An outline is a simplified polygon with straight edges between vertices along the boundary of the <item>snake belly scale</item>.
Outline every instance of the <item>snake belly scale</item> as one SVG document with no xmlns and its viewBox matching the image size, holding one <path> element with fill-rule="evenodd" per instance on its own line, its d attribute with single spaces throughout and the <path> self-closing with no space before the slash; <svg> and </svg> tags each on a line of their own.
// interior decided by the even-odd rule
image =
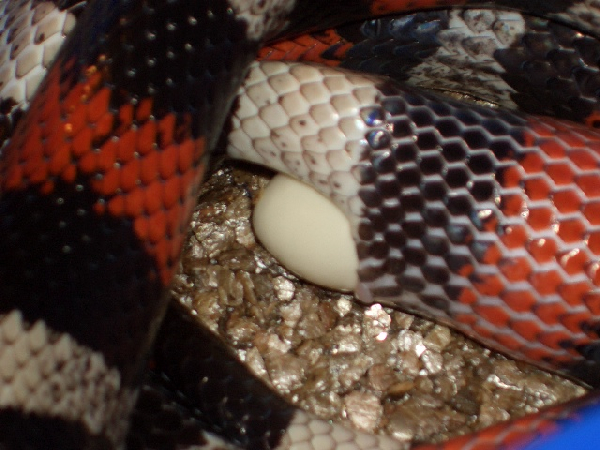
<svg viewBox="0 0 600 450">
<path fill-rule="evenodd" d="M 0 421 L 5 448 L 122 448 L 145 360 L 165 314 L 166 320 L 153 360 L 168 377 L 168 384 L 192 403 L 207 403 L 212 391 L 202 380 L 204 367 L 225 367 L 221 373 L 228 399 L 241 399 L 236 414 L 215 409 L 214 416 L 228 419 L 212 429 L 228 430 L 249 448 L 310 447 L 394 448 L 396 443 L 384 437 L 364 436 L 286 409 L 276 397 L 249 382 L 230 384 L 231 363 L 214 359 L 223 350 L 206 345 L 207 339 L 167 308 L 166 291 L 177 267 L 184 235 L 211 150 L 215 147 L 239 86 L 262 42 L 286 28 L 290 34 L 338 25 L 342 21 L 406 10 L 444 6 L 447 2 L 333 2 L 325 7 L 317 2 L 259 1 L 106 1 L 66 2 L 11 1 L 4 4 L 6 18 L 11 10 L 27 10 L 25 22 L 44 23 L 30 39 L 44 42 L 45 17 L 56 18 L 59 37 L 73 29 L 51 66 L 51 56 L 40 55 L 47 72 L 38 90 L 32 88 L 43 72 L 34 72 L 22 93 L 16 83 L 3 90 L 1 136 L 6 139 L 0 162 L 0 329 L 2 337 L 2 380 L 0 384 Z M 374 95 L 358 108 L 364 131 L 351 172 L 360 186 L 355 196 L 360 206 L 345 205 L 354 221 L 361 263 L 357 293 L 365 302 L 405 296 L 413 309 L 442 319 L 502 350 L 598 386 L 598 354 L 597 231 L 594 211 L 600 135 L 586 126 L 463 105 L 379 80 L 373 82 Z M 585 1 L 530 3 L 531 11 L 593 35 L 599 16 Z M 26 74 L 30 58 L 19 58 L 20 46 L 12 32 L 4 36 L 16 76 Z M 555 200 L 544 204 L 538 174 L 550 166 L 549 180 L 567 190 L 547 191 Z M 439 184 L 441 170 L 433 155 L 439 148 L 451 168 L 451 193 Z M 511 321 L 504 309 L 523 310 L 522 297 L 540 320 Z M 239 419 L 254 422 L 259 410 L 267 410 L 257 436 L 236 425 Z M 581 231 L 581 217 L 572 218 L 568 197 L 586 196 L 576 211 L 583 211 L 587 228 Z M 548 229 L 561 239 L 556 248 L 538 248 L 551 239 Z M 564 265 L 536 270 L 545 257 Z M 593 125 L 596 110 L 592 104 L 582 119 Z M 561 326 L 544 334 L 546 324 L 561 317 Z M 27 113 L 13 113 L 14 106 L 29 101 Z M 532 334 L 545 339 L 528 347 L 525 342 Z M 55 54 L 60 42 L 49 42 L 44 51 Z M 426 227 L 444 229 L 447 235 L 427 234 Z M 43 14 L 54 6 L 78 17 L 56 13 Z M 574 312 L 557 312 L 557 303 L 570 305 Z M 560 269 L 574 276 L 573 283 L 560 276 Z M 247 385 L 261 393 L 248 398 Z M 527 257 L 520 250 L 537 244 Z M 534 321 L 543 329 L 537 333 L 530 330 Z M 496 329 L 496 315 L 506 322 Z M 11 80 L 11 74 L 2 73 L 0 80 Z M 498 4 L 511 9 L 511 0 Z M 540 212 L 524 217 L 523 210 Z"/>
</svg>

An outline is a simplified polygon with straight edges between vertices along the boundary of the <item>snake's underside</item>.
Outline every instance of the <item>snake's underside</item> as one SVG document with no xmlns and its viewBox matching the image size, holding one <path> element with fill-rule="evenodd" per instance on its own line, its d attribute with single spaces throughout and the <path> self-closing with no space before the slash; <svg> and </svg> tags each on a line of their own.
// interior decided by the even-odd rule
<svg viewBox="0 0 600 450">
<path fill-rule="evenodd" d="M 165 448 L 219 445 L 198 429 L 200 425 L 247 449 L 402 448 L 394 439 L 355 432 L 292 409 L 253 377 L 176 305 L 167 306 L 167 290 L 178 267 L 182 245 L 210 152 L 225 141 L 231 155 L 270 166 L 314 185 L 347 214 L 360 259 L 356 295 L 364 302 L 397 306 L 446 323 L 504 353 L 570 377 L 597 389 L 600 384 L 600 155 L 598 97 L 600 90 L 600 13 L 592 1 L 496 2 L 491 10 L 437 10 L 453 2 L 408 2 L 388 0 L 345 2 L 212 0 L 214 1 L 11 1 L 1 2 L 0 133 L 3 143 L 0 167 L 0 437 L 3 448 Z M 576 403 L 444 444 L 449 448 L 499 448 L 530 440 L 580 413 L 577 408 L 599 402 L 593 393 Z M 396 81 L 461 92 L 492 101 L 503 108 L 491 109 L 424 92 Z M 263 43 L 262 59 L 290 59 L 324 63 L 331 67 L 275 62 L 250 65 Z M 150 428 L 171 419 L 178 423 L 171 435 L 155 441 Z M 138 399 L 142 373 L 151 368 Z M 367 71 L 368 75 L 344 72 L 340 68 Z M 402 17 L 391 14 L 433 9 Z M 227 138 L 221 131 L 234 127 Z"/>
</svg>

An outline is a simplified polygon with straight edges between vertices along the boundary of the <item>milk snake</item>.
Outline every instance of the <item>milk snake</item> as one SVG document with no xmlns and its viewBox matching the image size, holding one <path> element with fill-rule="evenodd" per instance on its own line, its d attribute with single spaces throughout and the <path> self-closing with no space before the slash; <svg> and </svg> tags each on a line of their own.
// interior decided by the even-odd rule
<svg viewBox="0 0 600 450">
<path fill-rule="evenodd" d="M 173 275 L 196 192 L 238 88 L 261 43 L 379 15 L 450 6 L 456 2 L 293 2 L 175 1 L 92 1 L 84 7 L 77 2 L 57 2 L 57 6 L 78 15 L 77 24 L 34 96 L 26 114 L 12 113 L 16 99 L 2 98 L 2 134 L 7 140 L 0 163 L 0 277 L 2 365 L 0 428 L 5 448 L 112 448 L 124 440 L 142 368 L 166 310 L 165 291 Z M 586 122 L 586 126 L 463 105 L 379 80 L 371 94 L 358 95 L 362 130 L 351 173 L 357 173 L 359 191 L 347 195 L 344 182 L 329 181 L 333 196 L 354 221 L 360 262 L 358 295 L 365 301 L 405 299 L 409 309 L 440 318 L 512 355 L 564 373 L 598 387 L 598 265 L 597 196 L 599 135 L 590 128 L 597 124 L 598 44 L 591 40 L 600 20 L 594 3 L 550 1 L 525 4 L 532 17 L 550 17 L 558 26 L 545 28 L 564 53 L 529 35 L 528 51 L 539 58 L 532 64 L 522 49 L 493 52 L 506 71 L 505 81 L 514 91 L 509 100 L 530 111 Z M 394 448 L 386 439 L 367 438 L 280 409 L 277 397 L 265 391 L 246 401 L 246 385 L 226 388 L 247 410 L 221 414 L 227 419 L 219 427 L 250 448 L 268 448 L 316 433 L 339 444 L 347 440 L 362 448 Z M 213 392 L 197 376 L 209 367 L 226 382 L 231 363 L 215 361 L 203 335 L 169 309 L 152 362 L 169 374 L 169 383 L 190 401 L 204 402 Z M 379 71 L 383 57 L 367 63 L 352 60 L 351 30 L 299 37 L 293 52 L 305 45 L 303 56 L 337 65 L 336 58 Z M 535 428 L 498 428 L 447 446 L 493 447 L 539 431 L 550 422 L 544 418 L 524 420 Z M 539 92 L 521 93 L 519 70 L 533 79 L 546 68 L 538 56 L 551 54 L 558 75 Z M 42 18 L 50 2 L 12 2 L 10 8 L 29 8 Z M 508 0 L 495 5 L 507 9 L 525 7 Z M 547 417 L 561 417 L 571 412 L 554 408 Z M 287 47 L 276 43 L 265 57 Z M 61 32 L 74 20 L 62 17 Z M 362 90 L 363 80 L 356 77 L 352 82 Z M 559 40 L 571 38 L 571 47 Z"/>
</svg>

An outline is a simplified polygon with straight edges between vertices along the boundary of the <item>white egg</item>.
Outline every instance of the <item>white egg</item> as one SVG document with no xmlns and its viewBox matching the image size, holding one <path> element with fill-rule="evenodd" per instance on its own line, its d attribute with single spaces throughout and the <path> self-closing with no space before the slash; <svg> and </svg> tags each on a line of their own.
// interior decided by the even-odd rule
<svg viewBox="0 0 600 450">
<path fill-rule="evenodd" d="M 355 243 L 351 235 L 350 225 L 344 214 L 327 198 L 309 186 L 285 175 L 277 175 L 269 184 L 259 199 L 255 209 L 253 221 L 256 235 L 266 248 L 288 269 L 307 281 L 336 290 L 351 291 L 357 286 L 358 259 Z"/>
</svg>

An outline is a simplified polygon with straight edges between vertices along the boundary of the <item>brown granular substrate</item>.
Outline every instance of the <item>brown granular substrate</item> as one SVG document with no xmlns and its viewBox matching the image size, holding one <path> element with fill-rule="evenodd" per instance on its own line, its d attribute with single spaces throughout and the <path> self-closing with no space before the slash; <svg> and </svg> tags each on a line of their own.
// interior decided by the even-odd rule
<svg viewBox="0 0 600 450">
<path fill-rule="evenodd" d="M 222 338 L 254 372 L 288 400 L 325 418 L 345 421 L 362 430 L 388 433 L 401 440 L 416 442 L 442 441 L 453 435 L 468 433 L 502 420 L 506 420 L 537 411 L 540 407 L 563 402 L 584 393 L 584 389 L 557 376 L 546 373 L 526 364 L 509 360 L 484 348 L 443 326 L 377 304 L 369 306 L 359 305 L 351 296 L 325 290 L 303 282 L 288 272 L 255 240 L 250 220 L 253 203 L 268 180 L 269 174 L 225 165 L 205 184 L 193 220 L 193 229 L 183 257 L 181 274 L 176 279 L 174 291 L 179 300 L 197 313 L 199 319 Z"/>
</svg>

